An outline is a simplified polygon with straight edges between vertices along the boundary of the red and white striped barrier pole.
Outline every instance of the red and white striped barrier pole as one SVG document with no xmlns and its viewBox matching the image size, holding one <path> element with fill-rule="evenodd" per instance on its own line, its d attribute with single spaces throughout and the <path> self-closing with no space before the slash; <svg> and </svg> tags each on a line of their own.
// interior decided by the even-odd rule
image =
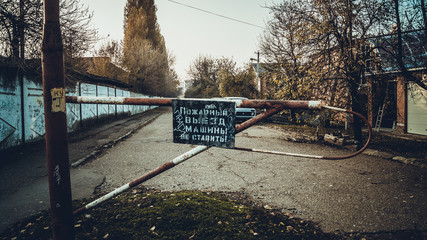
<svg viewBox="0 0 427 240">
<path fill-rule="evenodd" d="M 196 155 L 208 149 L 208 146 L 197 146 L 191 150 L 177 157 L 171 161 L 164 164 L 141 177 L 122 186 L 103 196 L 80 208 L 73 212 L 74 215 L 80 214 L 80 213 L 91 208 L 116 196 L 131 188 L 132 188 L 146 181 L 175 166 Z"/>
<path fill-rule="evenodd" d="M 211 147 L 205 146 L 197 146 L 191 150 L 175 158 L 171 161 L 164 164 L 141 177 L 130 182 L 97 199 L 89 203 L 73 212 L 74 215 L 77 215 L 106 201 L 122 193 L 127 190 L 136 186 L 154 177 L 167 170 L 172 168 L 181 163 L 196 155 L 205 151 Z M 237 126 L 236 127 L 236 133 L 242 131 L 247 128 L 264 119 L 281 111 L 283 108 L 273 108 L 266 111 L 243 123 Z"/>
</svg>

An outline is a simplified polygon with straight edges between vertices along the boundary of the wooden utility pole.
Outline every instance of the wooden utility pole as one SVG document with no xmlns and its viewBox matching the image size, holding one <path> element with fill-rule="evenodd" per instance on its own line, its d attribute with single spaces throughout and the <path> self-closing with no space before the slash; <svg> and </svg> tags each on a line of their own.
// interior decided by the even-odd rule
<svg viewBox="0 0 427 240">
<path fill-rule="evenodd" d="M 65 79 L 63 55 L 63 47 L 60 28 L 59 17 L 59 0 L 44 0 L 44 18 L 42 48 L 42 67 L 45 128 L 46 150 L 48 174 L 50 203 L 53 239 L 74 239 L 72 207 L 71 187 L 69 161 L 67 124 L 65 98 Z"/>
<path fill-rule="evenodd" d="M 20 51 L 19 49 L 20 56 L 19 54 L 20 61 L 22 64 L 25 60 L 25 54 L 24 52 L 25 48 L 25 44 L 24 25 L 24 0 L 20 0 L 20 8 L 19 27 L 19 45 Z"/>
</svg>

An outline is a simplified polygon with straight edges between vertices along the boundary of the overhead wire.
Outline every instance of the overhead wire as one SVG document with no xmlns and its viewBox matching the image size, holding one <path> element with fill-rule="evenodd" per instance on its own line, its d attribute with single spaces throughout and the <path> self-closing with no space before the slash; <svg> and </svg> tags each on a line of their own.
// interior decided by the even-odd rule
<svg viewBox="0 0 427 240">
<path fill-rule="evenodd" d="M 237 19 L 233 18 L 223 15 L 206 10 L 196 7 L 186 4 L 173 0 L 167 0 L 170 2 L 187 7 L 193 9 L 206 13 L 219 17 L 223 18 L 237 22 L 255 27 L 263 29 L 265 28 L 258 25 L 247 22 Z"/>
</svg>

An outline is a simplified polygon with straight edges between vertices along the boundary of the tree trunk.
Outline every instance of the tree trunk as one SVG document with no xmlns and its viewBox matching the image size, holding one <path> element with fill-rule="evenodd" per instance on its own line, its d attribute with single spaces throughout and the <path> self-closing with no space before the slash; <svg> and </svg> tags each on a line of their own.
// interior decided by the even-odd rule
<svg viewBox="0 0 427 240">
<path fill-rule="evenodd" d="M 424 41 L 424 46 L 427 46 L 427 20 L 426 5 L 425 0 L 421 0 L 421 9 L 423 18 L 424 28 L 424 38 L 423 43 Z M 427 59 L 424 59 L 424 67 L 427 67 Z"/>
<path fill-rule="evenodd" d="M 17 62 L 19 58 L 19 23 L 15 23 L 17 22 L 13 23 L 12 24 L 12 37 L 11 42 L 12 52 L 12 56 L 13 62 Z"/>
<path fill-rule="evenodd" d="M 355 83 L 350 83 L 351 87 L 350 88 L 352 107 L 353 112 L 361 113 L 363 109 L 357 89 L 357 87 Z M 359 150 L 362 146 L 363 141 L 362 132 L 362 121 L 357 117 L 353 116 L 353 130 L 354 138 L 357 142 L 357 150 Z"/>
</svg>

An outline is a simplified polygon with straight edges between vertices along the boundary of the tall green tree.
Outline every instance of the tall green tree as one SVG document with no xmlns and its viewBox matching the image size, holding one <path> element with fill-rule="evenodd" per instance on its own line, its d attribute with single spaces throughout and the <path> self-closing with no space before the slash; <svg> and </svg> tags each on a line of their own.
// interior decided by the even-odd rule
<svg viewBox="0 0 427 240">
<path fill-rule="evenodd" d="M 124 29 L 123 52 L 123 59 L 122 63 L 126 70 L 130 71 L 130 82 L 134 87 L 135 91 L 153 95 L 168 96 L 176 94 L 178 82 L 176 74 L 172 68 L 175 59 L 167 52 L 164 39 L 160 32 L 160 28 L 157 22 L 156 11 L 156 7 L 153 0 L 128 0 L 124 12 Z"/>
<path fill-rule="evenodd" d="M 227 63 L 232 64 L 226 60 L 221 61 L 208 56 L 200 56 L 192 62 L 188 71 L 189 78 L 188 82 L 189 82 L 187 89 L 185 93 L 185 97 L 209 98 L 212 97 L 220 97 L 219 88 L 218 86 L 219 84 L 218 78 L 219 72 L 222 66 L 220 66 Z"/>
<path fill-rule="evenodd" d="M 256 98 L 257 92 L 255 83 L 256 75 L 254 70 L 250 65 L 245 68 L 222 68 L 219 73 L 219 92 L 222 97 L 239 97 Z"/>
<path fill-rule="evenodd" d="M 239 96 L 250 98 L 256 96 L 255 75 L 253 69 L 248 66 L 247 68 L 237 68 L 236 62 L 231 59 L 225 58 L 215 58 L 208 56 L 200 56 L 194 60 L 190 67 L 188 72 L 190 80 L 188 81 L 190 84 L 185 93 L 185 97 L 209 98 L 216 97 Z"/>
</svg>

